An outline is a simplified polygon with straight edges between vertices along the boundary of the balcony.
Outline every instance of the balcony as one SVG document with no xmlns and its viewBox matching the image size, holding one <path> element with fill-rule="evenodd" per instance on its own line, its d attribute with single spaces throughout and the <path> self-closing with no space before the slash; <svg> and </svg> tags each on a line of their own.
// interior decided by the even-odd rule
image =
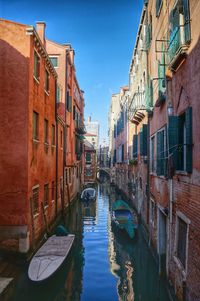
<svg viewBox="0 0 200 301">
<path fill-rule="evenodd" d="M 181 25 L 174 28 L 174 29 L 170 35 L 169 45 L 168 46 L 168 50 L 169 66 L 171 70 L 175 71 L 185 59 L 187 55 L 187 51 L 189 46 L 190 40 L 190 25 L 191 24 L 187 23 L 185 25 Z"/>
<path fill-rule="evenodd" d="M 129 113 L 128 111 L 129 116 L 129 120 L 133 123 L 137 125 L 138 124 L 139 124 L 144 117 L 145 116 L 143 111 L 145 111 L 147 107 L 146 104 L 146 95 L 145 91 L 140 92 L 138 91 L 137 93 L 136 91 L 132 97 L 132 99 L 129 108 Z"/>
<path fill-rule="evenodd" d="M 77 119 L 79 120 L 76 120 L 75 125 L 75 130 L 77 134 L 82 135 L 86 133 L 85 127 L 83 121 L 81 119 Z"/>
</svg>

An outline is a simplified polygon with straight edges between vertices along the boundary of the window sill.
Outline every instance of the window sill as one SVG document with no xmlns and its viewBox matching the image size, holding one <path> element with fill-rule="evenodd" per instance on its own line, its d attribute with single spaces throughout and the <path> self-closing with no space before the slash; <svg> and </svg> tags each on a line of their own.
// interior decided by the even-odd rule
<svg viewBox="0 0 200 301">
<path fill-rule="evenodd" d="M 44 90 L 46 95 L 49 96 L 49 91 Z"/>
<path fill-rule="evenodd" d="M 44 210 L 47 210 L 48 206 L 47 204 L 45 207 L 44 205 Z"/>
<path fill-rule="evenodd" d="M 33 217 L 34 219 L 38 217 L 39 215 L 39 213 L 37 213 L 33 215 Z"/>
<path fill-rule="evenodd" d="M 56 200 L 52 199 L 52 203 L 56 202 L 54 201 Z"/>
<path fill-rule="evenodd" d="M 39 142 L 39 140 L 34 138 L 32 139 L 33 143 L 38 144 Z"/>
<path fill-rule="evenodd" d="M 52 148 L 56 148 L 56 145 L 52 144 L 54 145 L 51 145 Z"/>
<path fill-rule="evenodd" d="M 33 77 L 35 81 L 38 85 L 40 84 L 39 79 L 40 81 L 40 78 L 36 78 L 33 74 Z"/>
<path fill-rule="evenodd" d="M 47 147 L 51 146 L 48 144 L 50 143 L 45 142 L 44 141 L 44 145 Z"/>
<path fill-rule="evenodd" d="M 177 175 L 181 175 L 188 176 L 188 172 L 179 170 L 178 170 L 174 173 Z"/>
</svg>

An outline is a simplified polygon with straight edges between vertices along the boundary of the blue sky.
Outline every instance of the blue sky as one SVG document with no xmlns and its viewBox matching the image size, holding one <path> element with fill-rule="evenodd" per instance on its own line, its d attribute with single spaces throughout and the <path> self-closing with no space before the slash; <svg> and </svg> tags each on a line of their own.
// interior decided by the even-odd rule
<svg viewBox="0 0 200 301">
<path fill-rule="evenodd" d="M 50 39 L 60 43 L 70 43 L 75 50 L 75 60 L 77 76 L 80 86 L 85 92 L 85 118 L 91 115 L 93 120 L 99 121 L 101 139 L 107 136 L 108 114 L 109 105 L 112 93 L 117 93 L 121 86 L 128 84 L 128 76 L 130 63 L 141 12 L 144 0 L 58 0 L 54 1 L 42 0 L 0 0 L 0 17 L 11 20 L 31 25 L 35 25 L 36 21 L 46 21 L 46 36 Z"/>
</svg>

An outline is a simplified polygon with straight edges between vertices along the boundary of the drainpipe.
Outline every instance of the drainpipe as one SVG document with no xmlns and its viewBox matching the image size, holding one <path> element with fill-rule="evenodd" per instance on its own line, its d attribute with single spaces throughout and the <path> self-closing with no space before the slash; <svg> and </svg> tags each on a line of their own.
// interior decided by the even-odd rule
<svg viewBox="0 0 200 301">
<path fill-rule="evenodd" d="M 66 87 L 65 96 L 65 103 L 64 126 L 64 143 L 63 148 L 64 146 L 63 155 L 63 189 L 63 195 L 61 196 L 62 200 L 62 207 L 63 215 L 64 217 L 65 203 L 65 175 L 66 159 L 67 141 L 67 120 L 66 116 L 67 102 L 67 98 L 68 92 L 67 94 L 68 88 L 68 50 L 66 50 L 66 79 L 65 83 Z"/>
<path fill-rule="evenodd" d="M 58 123 L 57 106 L 57 79 L 55 82 L 55 110 L 56 126 L 56 189 L 55 206 L 55 215 L 57 218 L 58 204 L 58 197 L 57 199 L 58 191 Z"/>
</svg>

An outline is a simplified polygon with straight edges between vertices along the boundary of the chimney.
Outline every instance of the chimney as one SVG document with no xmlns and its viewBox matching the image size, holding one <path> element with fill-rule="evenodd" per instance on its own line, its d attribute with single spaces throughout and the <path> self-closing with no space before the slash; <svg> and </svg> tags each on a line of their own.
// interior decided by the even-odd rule
<svg viewBox="0 0 200 301">
<path fill-rule="evenodd" d="M 37 22 L 36 23 L 36 30 L 38 34 L 41 41 L 42 41 L 43 45 L 45 45 L 45 31 L 46 23 L 43 21 L 39 21 Z"/>
<path fill-rule="evenodd" d="M 91 122 L 91 116 L 88 117 L 88 122 Z"/>
</svg>

